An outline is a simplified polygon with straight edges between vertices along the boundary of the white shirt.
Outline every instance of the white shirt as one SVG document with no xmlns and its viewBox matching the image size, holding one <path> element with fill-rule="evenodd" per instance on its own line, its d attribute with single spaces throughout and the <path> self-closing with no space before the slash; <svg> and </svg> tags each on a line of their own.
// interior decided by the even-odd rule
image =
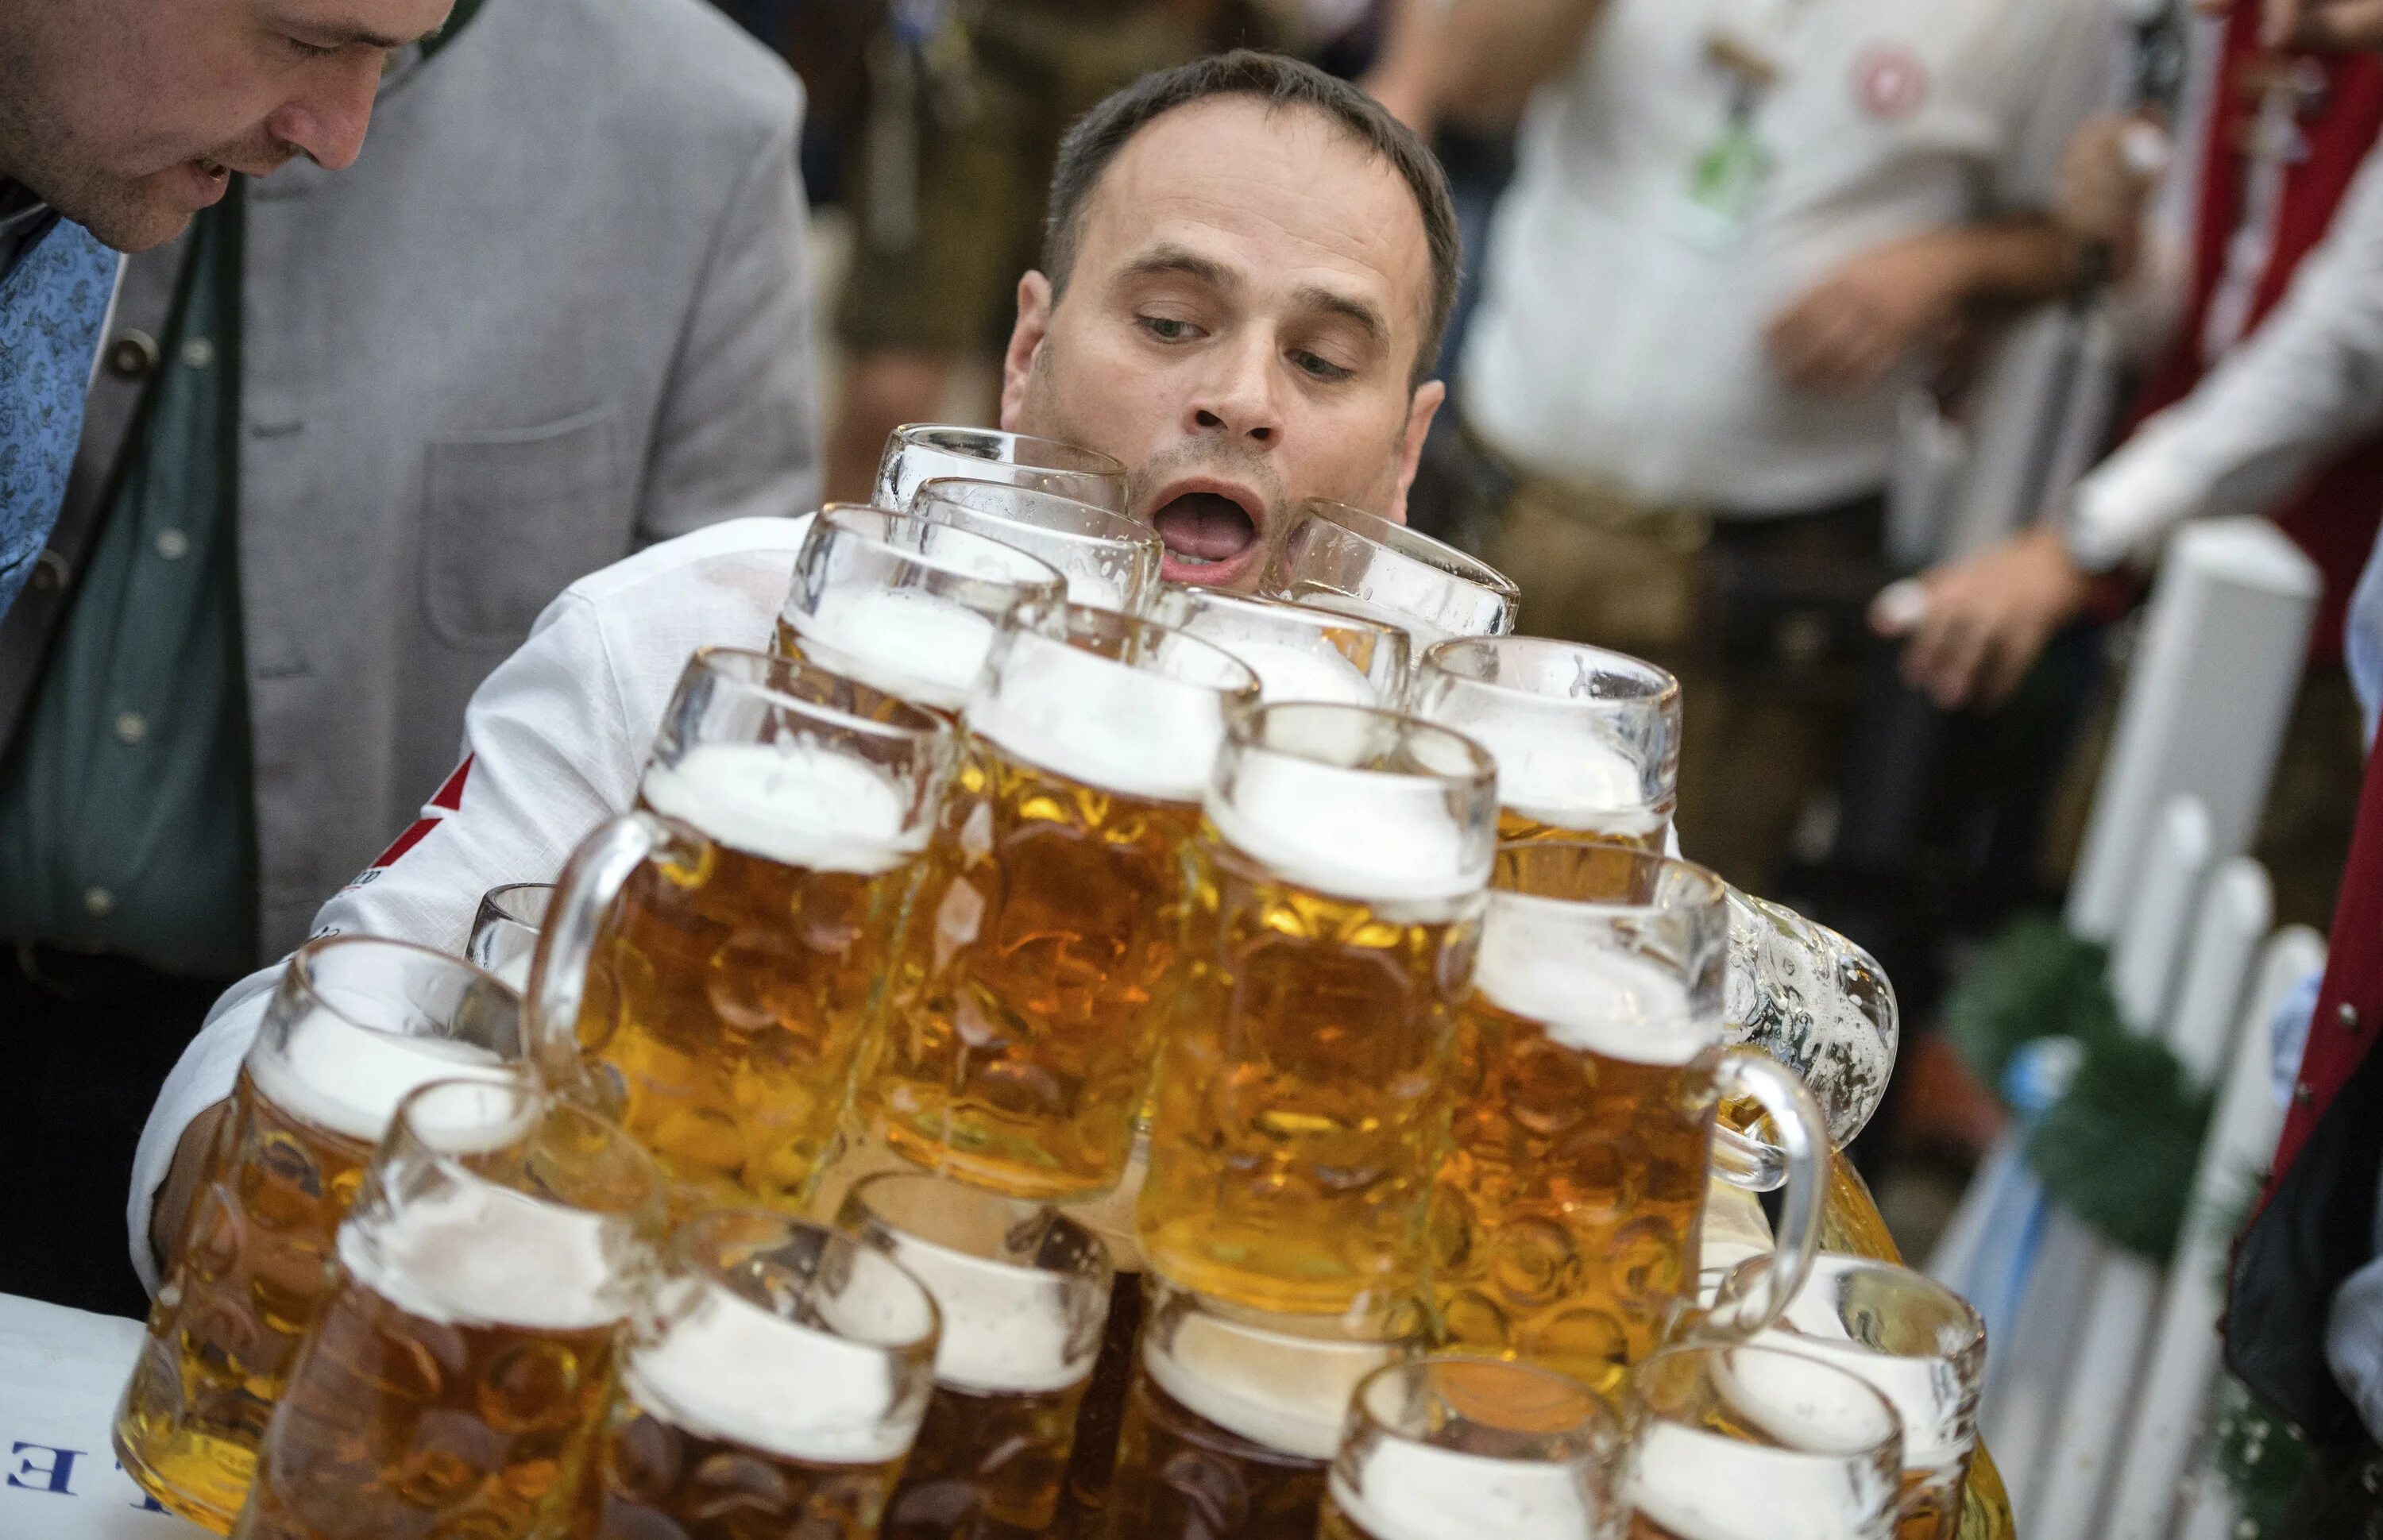
<svg viewBox="0 0 2383 1540">
<path fill-rule="evenodd" d="M 1703 503 L 1735 512 L 1793 511 L 1825 505 L 1883 486 L 1895 441 L 1896 399 L 1928 366 L 1915 357 L 1858 398 L 1793 388 L 1771 363 L 1762 332 L 1779 312 L 1856 254 L 1934 228 L 2049 204 L 2067 137 L 2105 94 L 2114 31 L 2106 0 L 1608 0 L 1571 69 L 1538 91 L 1522 126 L 1517 178 L 1491 225 L 1484 300 L 1463 361 L 1461 399 L 1469 423 L 1534 474 L 1614 486 L 1651 501 Z M 1739 234 L 1724 244 L 1693 238 L 1683 216 L 1691 166 L 1722 132 L 1735 78 L 1705 55 L 1710 34 L 1768 36 L 1784 73 L 1764 95 L 1753 124 L 1774 166 Z"/>
<path fill-rule="evenodd" d="M 2128 442 L 2077 485 L 2072 493 L 2068 540 L 2081 563 L 2098 570 L 2146 550 L 2177 524 L 2202 512 L 2262 511 L 2337 450 L 2383 421 L 2383 143 L 2369 151 L 2322 240 L 2304 259 L 2282 300 L 2248 340 L 2235 347 L 2180 402 L 2147 420 Z"/>
<path fill-rule="evenodd" d="M 357 933 L 406 940 L 460 955 L 482 893 L 503 883 L 553 881 L 574 846 L 598 825 L 633 807 L 639 774 L 688 655 L 705 644 L 766 648 L 791 582 L 795 558 L 810 520 L 769 517 L 733 520 L 651 548 L 574 584 L 541 614 L 527 642 L 486 678 L 467 706 L 461 765 L 413 829 L 318 913 L 312 934 Z M 138 1145 L 128 1212 L 132 1259 L 146 1284 L 158 1285 L 147 1239 L 152 1200 L 191 1121 L 229 1093 L 284 965 L 278 962 L 244 978 L 218 1001 L 163 1087 Z"/>
</svg>

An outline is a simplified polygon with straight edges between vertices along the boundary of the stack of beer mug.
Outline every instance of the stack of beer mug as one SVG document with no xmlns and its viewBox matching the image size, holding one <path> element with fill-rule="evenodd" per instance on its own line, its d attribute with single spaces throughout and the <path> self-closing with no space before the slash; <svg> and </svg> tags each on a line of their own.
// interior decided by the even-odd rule
<svg viewBox="0 0 2383 1540">
<path fill-rule="evenodd" d="M 1513 635 L 1513 585 L 1464 555 L 1356 510 L 1310 504 L 1248 598 L 1159 585 L 1156 536 L 1126 517 L 1122 468 L 1089 450 L 932 425 L 895 433 L 873 507 L 822 510 L 800 548 L 771 654 L 707 647 L 689 660 L 629 811 L 591 834 L 546 893 L 492 892 L 467 955 L 514 977 L 535 935 L 528 1008 L 486 972 L 389 942 L 327 939 L 301 952 L 256 1044 L 118 1421 L 124 1465 L 176 1512 L 254 1536 L 1157 1536 L 1589 1537 L 1641 1535 L 1949 1535 L 1973 1434 L 1975 1317 L 1896 1268 L 1814 1257 L 1829 1159 L 1874 1107 L 1893 1057 L 1893 996 L 1858 952 L 1663 855 L 1676 791 L 1678 687 L 1658 669 L 1595 649 Z M 1697 1247 L 1710 1175 L 1786 1191 L 1778 1250 L 1730 1271 Z"/>
</svg>

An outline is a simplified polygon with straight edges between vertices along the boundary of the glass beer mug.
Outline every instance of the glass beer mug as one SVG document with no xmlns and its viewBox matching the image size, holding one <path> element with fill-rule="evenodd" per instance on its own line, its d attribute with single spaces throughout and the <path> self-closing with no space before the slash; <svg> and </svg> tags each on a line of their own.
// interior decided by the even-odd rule
<svg viewBox="0 0 2383 1540">
<path fill-rule="evenodd" d="M 1815 1252 L 1826 1146 L 1820 1111 L 1794 1074 L 1762 1053 L 1722 1044 L 1722 1000 L 1727 919 L 1723 883 L 1704 869 L 1617 844 L 1549 841 L 1502 845 L 1498 854 L 1471 993 L 1460 1016 L 1452 1156 L 1438 1169 L 1429 1226 L 1432 1288 L 1441 1336 L 1454 1346 L 1543 1363 L 1610 1390 L 1624 1369 L 1672 1340 L 1738 1340 L 1769 1324 L 1803 1284 Z M 1696 1303 L 1696 1248 L 1711 1171 L 1719 1104 L 1738 1097 L 1761 1107 L 1778 1139 L 1788 1180 L 1777 1248 L 1764 1265 L 1745 1270 L 1710 1310 Z"/>
<path fill-rule="evenodd" d="M 808 662 L 709 647 L 690 659 L 640 783 L 637 807 L 588 835 L 563 872 L 548 918 L 532 986 L 533 1054 L 553 1084 L 582 1087 L 654 1154 L 674 1184 L 679 1209 L 745 1201 L 797 1211 L 834 1136 L 857 1060 L 872 1022 L 916 859 L 925 849 L 953 758 L 951 729 L 927 710 Z"/>
</svg>

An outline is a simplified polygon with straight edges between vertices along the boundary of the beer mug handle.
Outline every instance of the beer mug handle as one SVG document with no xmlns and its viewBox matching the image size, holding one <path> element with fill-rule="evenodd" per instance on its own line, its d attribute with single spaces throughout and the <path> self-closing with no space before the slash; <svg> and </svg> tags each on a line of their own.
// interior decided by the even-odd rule
<svg viewBox="0 0 2383 1540">
<path fill-rule="evenodd" d="M 571 856 L 557 881 L 533 962 L 526 995 L 528 1058 L 549 1085 L 559 1090 L 586 1090 L 577 1030 L 598 937 L 625 882 L 655 852 L 674 841 L 672 828 L 652 813 L 635 811 L 614 818 L 589 834 Z"/>
<path fill-rule="evenodd" d="M 1831 1148 L 1818 1103 L 1795 1072 L 1756 1049 L 1732 1047 L 1723 1053 L 1716 1078 L 1722 1100 L 1743 1097 L 1761 1107 L 1777 1134 L 1785 1192 L 1772 1251 L 1759 1263 L 1733 1272 L 1714 1303 L 1685 1319 L 1677 1339 L 1721 1343 L 1742 1340 L 1771 1325 L 1805 1284 L 1818 1249 Z"/>
<path fill-rule="evenodd" d="M 1723 1180 L 1747 1191 L 1759 1193 L 1778 1189 L 1786 1179 L 1787 1162 L 1783 1149 L 1767 1144 L 1724 1123 L 1716 1127 L 1712 1157 L 1713 1172 Z"/>
</svg>

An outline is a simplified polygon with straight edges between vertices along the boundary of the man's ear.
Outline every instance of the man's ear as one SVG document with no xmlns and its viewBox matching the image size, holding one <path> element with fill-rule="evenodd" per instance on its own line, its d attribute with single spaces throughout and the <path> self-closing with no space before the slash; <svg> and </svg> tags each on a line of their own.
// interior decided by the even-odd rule
<svg viewBox="0 0 2383 1540">
<path fill-rule="evenodd" d="M 1019 282 L 1016 323 L 1005 353 L 999 425 L 1006 432 L 1027 431 L 1021 425 L 1033 363 L 1049 328 L 1053 301 L 1050 280 L 1039 271 L 1029 270 Z"/>
<path fill-rule="evenodd" d="M 1406 499 L 1417 472 L 1420 455 L 1435 414 L 1446 398 L 1447 388 L 1445 383 L 1437 379 L 1426 382 L 1414 392 L 1401 446 L 1395 489 L 1385 516 L 1402 524 L 1406 522 Z"/>
</svg>

